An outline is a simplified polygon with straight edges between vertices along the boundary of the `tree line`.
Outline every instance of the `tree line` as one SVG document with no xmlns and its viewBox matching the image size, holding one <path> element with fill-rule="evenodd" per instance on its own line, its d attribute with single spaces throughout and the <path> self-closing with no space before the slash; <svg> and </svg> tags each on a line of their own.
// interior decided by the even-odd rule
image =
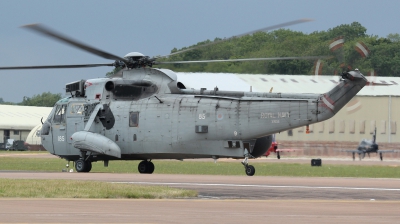
<svg viewBox="0 0 400 224">
<path fill-rule="evenodd" d="M 270 32 L 260 32 L 238 38 L 235 38 L 208 46 L 198 48 L 168 57 L 165 61 L 211 60 L 222 59 L 253 58 L 278 57 L 307 56 L 329 56 L 321 61 L 321 74 L 332 75 L 343 71 L 347 69 L 353 69 L 358 68 L 364 75 L 371 71 L 380 76 L 400 76 L 400 34 L 390 34 L 385 38 L 367 34 L 367 29 L 357 22 L 349 24 L 343 24 L 325 31 L 318 31 L 308 34 L 302 32 L 285 29 L 281 29 Z M 180 64 L 172 64 L 155 66 L 162 68 L 167 68 L 177 72 L 214 72 L 237 73 L 260 74 L 314 74 L 316 60 L 275 60 L 273 61 L 227 62 Z M 328 47 L 334 40 L 342 37 L 344 41 L 343 45 L 340 49 L 334 50 Z M 358 52 L 355 47 L 357 43 L 361 43 L 368 49 L 369 54 L 365 57 Z M 191 46 L 180 49 L 173 48 L 171 53 L 211 43 L 213 41 L 207 40 Z M 218 37 L 213 42 L 223 40 Z"/>
<path fill-rule="evenodd" d="M 11 105 L 30 106 L 51 107 L 53 107 L 56 102 L 61 99 L 61 93 L 55 94 L 53 94 L 49 92 L 43 92 L 45 93 L 35 95 L 31 97 L 23 97 L 22 102 L 17 103 L 9 102 L 4 101 L 0 96 L 0 104 L 7 105 Z"/>
</svg>

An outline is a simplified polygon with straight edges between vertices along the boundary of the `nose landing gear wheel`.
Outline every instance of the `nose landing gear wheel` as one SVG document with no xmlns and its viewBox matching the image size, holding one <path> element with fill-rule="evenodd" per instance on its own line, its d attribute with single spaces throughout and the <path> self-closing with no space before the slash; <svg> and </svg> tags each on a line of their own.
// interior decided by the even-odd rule
<svg viewBox="0 0 400 224">
<path fill-rule="evenodd" d="M 138 168 L 139 173 L 145 174 L 144 173 L 150 174 L 153 173 L 155 168 L 153 163 L 150 161 L 148 161 L 144 160 L 139 163 Z"/>
</svg>

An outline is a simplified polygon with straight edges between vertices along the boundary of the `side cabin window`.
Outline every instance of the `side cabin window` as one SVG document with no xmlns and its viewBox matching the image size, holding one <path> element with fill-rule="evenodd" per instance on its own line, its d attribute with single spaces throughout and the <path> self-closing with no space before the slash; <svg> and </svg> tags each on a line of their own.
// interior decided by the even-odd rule
<svg viewBox="0 0 400 224">
<path fill-rule="evenodd" d="M 66 105 L 58 105 L 55 112 L 53 120 L 53 123 L 58 123 L 56 124 L 65 123 L 66 107 Z"/>
<path fill-rule="evenodd" d="M 73 116 L 76 115 L 83 115 L 84 111 L 84 107 L 83 103 L 72 103 L 68 106 L 70 107 L 69 112 L 69 114 Z"/>
<path fill-rule="evenodd" d="M 139 112 L 130 112 L 129 121 L 129 126 L 132 127 L 138 127 L 139 117 Z"/>
</svg>

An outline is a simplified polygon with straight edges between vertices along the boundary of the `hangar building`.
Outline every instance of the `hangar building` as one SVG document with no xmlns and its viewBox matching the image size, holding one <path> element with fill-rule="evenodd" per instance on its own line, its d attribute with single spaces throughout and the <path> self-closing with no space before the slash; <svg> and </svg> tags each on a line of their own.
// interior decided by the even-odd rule
<svg viewBox="0 0 400 224">
<path fill-rule="evenodd" d="M 5 105 L 0 105 L 0 143 L 5 143 L 8 139 L 21 140 L 26 141 L 27 136 L 33 128 L 41 123 L 41 118 L 46 119 L 50 113 L 52 109 L 51 107 L 41 107 L 27 106 Z"/>
</svg>

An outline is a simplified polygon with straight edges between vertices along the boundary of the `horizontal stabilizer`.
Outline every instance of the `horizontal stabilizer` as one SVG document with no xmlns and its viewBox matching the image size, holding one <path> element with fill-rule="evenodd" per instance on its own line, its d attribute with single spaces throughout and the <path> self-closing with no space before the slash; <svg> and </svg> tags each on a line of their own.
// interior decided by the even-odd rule
<svg viewBox="0 0 400 224">
<path fill-rule="evenodd" d="M 278 149 L 275 151 L 279 152 L 277 151 L 282 152 L 289 152 L 302 151 L 302 149 L 292 148 L 285 148 L 281 149 Z"/>
<path fill-rule="evenodd" d="M 362 151 L 358 150 L 341 150 L 339 151 L 344 152 L 357 153 L 364 153 Z"/>
<path fill-rule="evenodd" d="M 381 83 L 371 82 L 367 82 L 366 86 L 386 86 L 391 85 L 393 84 Z"/>
<path fill-rule="evenodd" d="M 378 153 L 391 153 L 400 152 L 397 150 L 378 150 L 377 154 Z"/>
</svg>

